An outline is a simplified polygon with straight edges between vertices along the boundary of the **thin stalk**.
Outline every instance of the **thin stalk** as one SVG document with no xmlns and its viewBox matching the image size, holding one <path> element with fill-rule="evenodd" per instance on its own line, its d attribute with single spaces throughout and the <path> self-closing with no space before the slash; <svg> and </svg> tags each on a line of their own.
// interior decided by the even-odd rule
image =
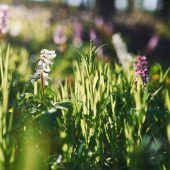
<svg viewBox="0 0 170 170">
<path fill-rule="evenodd" d="M 42 91 L 42 98 L 44 102 L 44 78 L 41 72 L 41 77 L 40 75 L 41 79 Z"/>
<path fill-rule="evenodd" d="M 37 82 L 34 82 L 34 95 L 37 95 Z"/>
</svg>

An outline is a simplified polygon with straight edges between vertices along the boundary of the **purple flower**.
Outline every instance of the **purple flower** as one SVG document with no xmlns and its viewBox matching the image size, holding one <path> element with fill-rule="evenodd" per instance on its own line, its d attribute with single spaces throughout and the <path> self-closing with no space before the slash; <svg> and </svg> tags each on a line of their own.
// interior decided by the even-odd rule
<svg viewBox="0 0 170 170">
<path fill-rule="evenodd" d="M 147 83 L 149 78 L 148 75 L 148 64 L 147 60 L 145 56 L 138 56 L 135 64 L 135 82 L 139 81 L 138 80 L 138 76 L 140 76 L 143 82 L 143 84 L 146 84 Z"/>
<path fill-rule="evenodd" d="M 94 41 L 97 37 L 97 35 L 95 29 L 91 28 L 89 31 L 89 36 L 92 41 Z"/>
<path fill-rule="evenodd" d="M 89 31 L 89 35 L 91 42 L 92 40 L 93 46 L 94 44 L 96 48 L 98 48 L 97 52 L 98 56 L 103 56 L 104 54 L 104 50 L 102 46 L 101 45 L 101 41 L 98 37 L 96 30 L 94 28 L 90 28 Z"/>
<path fill-rule="evenodd" d="M 64 29 L 61 25 L 57 27 L 54 33 L 53 39 L 54 41 L 54 43 L 61 45 L 66 43 L 67 39 L 64 32 Z"/>
<path fill-rule="evenodd" d="M 98 48 L 97 53 L 100 57 L 101 55 L 102 57 L 104 49 L 101 47 L 99 46 L 101 46 L 101 42 L 97 35 L 97 33 L 94 28 L 90 28 L 89 31 L 89 35 L 90 39 L 94 45 Z"/>
<path fill-rule="evenodd" d="M 6 5 L 0 5 L 0 33 L 4 34 L 7 33 L 8 29 L 8 25 L 9 11 L 9 7 Z"/>
<path fill-rule="evenodd" d="M 149 41 L 147 45 L 147 50 L 148 52 L 152 52 L 157 46 L 160 40 L 160 36 L 156 34 L 152 36 Z"/>
<path fill-rule="evenodd" d="M 82 46 L 83 42 L 82 38 L 83 28 L 83 27 L 80 23 L 76 22 L 74 25 L 74 31 L 73 42 L 74 46 L 78 48 Z"/>
<path fill-rule="evenodd" d="M 89 37 L 90 39 L 96 47 L 100 46 L 101 45 L 101 41 L 98 36 L 96 30 L 94 28 L 90 28 L 89 31 Z"/>
<path fill-rule="evenodd" d="M 75 22 L 74 25 L 74 38 L 81 38 L 82 37 L 83 27 L 79 22 Z"/>
</svg>

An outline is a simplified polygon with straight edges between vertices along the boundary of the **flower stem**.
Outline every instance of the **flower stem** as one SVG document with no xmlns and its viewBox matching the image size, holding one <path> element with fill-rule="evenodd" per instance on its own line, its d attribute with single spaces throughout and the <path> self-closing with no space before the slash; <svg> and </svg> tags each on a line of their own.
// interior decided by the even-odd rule
<svg viewBox="0 0 170 170">
<path fill-rule="evenodd" d="M 34 82 L 34 95 L 37 95 L 37 82 Z"/>
<path fill-rule="evenodd" d="M 42 74 L 42 72 L 40 77 L 41 77 L 42 90 L 42 98 L 44 102 L 44 78 Z"/>
</svg>

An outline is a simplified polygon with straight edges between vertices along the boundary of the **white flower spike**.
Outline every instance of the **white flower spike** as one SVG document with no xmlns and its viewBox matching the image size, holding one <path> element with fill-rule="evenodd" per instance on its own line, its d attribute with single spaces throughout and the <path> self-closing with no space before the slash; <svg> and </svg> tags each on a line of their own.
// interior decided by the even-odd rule
<svg viewBox="0 0 170 170">
<path fill-rule="evenodd" d="M 120 64 L 122 64 L 123 68 L 126 70 L 127 70 L 129 66 L 133 59 L 130 53 L 128 53 L 126 45 L 123 40 L 120 34 L 118 33 L 114 34 L 113 33 L 112 39 L 112 43 L 114 46 L 117 56 L 119 60 Z"/>
<path fill-rule="evenodd" d="M 51 70 L 50 68 L 53 63 L 54 62 L 50 61 L 56 57 L 55 51 L 50 51 L 46 49 L 42 49 L 44 50 L 41 50 L 40 59 L 39 59 L 36 71 L 32 77 L 31 82 L 33 83 L 39 79 L 41 79 L 42 83 L 47 86 L 48 84 L 49 79 L 50 81 L 49 74 L 48 74 Z"/>
</svg>

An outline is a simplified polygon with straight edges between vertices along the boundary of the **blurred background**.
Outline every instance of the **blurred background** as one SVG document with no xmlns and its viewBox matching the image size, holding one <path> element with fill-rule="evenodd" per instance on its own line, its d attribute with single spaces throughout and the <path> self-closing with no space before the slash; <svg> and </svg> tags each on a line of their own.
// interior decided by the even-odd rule
<svg viewBox="0 0 170 170">
<path fill-rule="evenodd" d="M 85 48 L 89 43 L 91 39 L 97 47 L 104 45 L 99 51 L 98 55 L 103 57 L 107 60 L 113 59 L 118 60 L 114 56 L 115 53 L 112 42 L 112 35 L 117 32 L 121 33 L 122 36 L 127 45 L 128 51 L 133 55 L 146 55 L 150 64 L 158 62 L 166 69 L 170 64 L 170 0 L 93 0 L 1 0 L 0 5 L 5 4 L 9 5 L 9 9 L 8 30 L 6 36 L 2 38 L 13 46 L 26 48 L 29 52 L 31 60 L 34 60 L 34 55 L 39 52 L 42 48 L 53 49 L 58 52 L 58 59 L 62 69 L 67 67 L 66 74 L 71 71 L 67 66 L 69 65 L 69 61 L 76 57 L 75 49 Z M 67 59 L 64 63 L 61 62 L 65 55 Z"/>
</svg>

